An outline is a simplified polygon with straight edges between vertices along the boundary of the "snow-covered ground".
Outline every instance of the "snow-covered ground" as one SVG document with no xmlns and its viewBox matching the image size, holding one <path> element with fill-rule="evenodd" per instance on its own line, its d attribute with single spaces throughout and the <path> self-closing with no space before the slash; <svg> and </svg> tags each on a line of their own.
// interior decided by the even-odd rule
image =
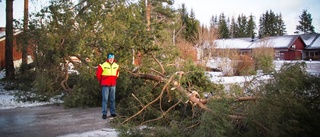
<svg viewBox="0 0 320 137">
<path fill-rule="evenodd" d="M 60 100 L 52 100 L 48 102 L 19 102 L 15 101 L 14 97 L 14 93 L 19 91 L 14 90 L 10 91 L 7 91 L 3 89 L 3 85 L 0 85 L 0 110 L 7 109 L 12 109 L 20 107 L 30 107 L 43 105 L 57 103 L 62 103 L 58 101 Z M 237 84 L 241 85 L 247 81 L 249 81 L 253 78 L 257 76 L 244 76 L 222 77 L 220 72 L 208 72 L 205 74 L 209 75 L 212 82 L 223 84 Z M 98 130 L 77 134 L 70 134 L 62 136 L 64 137 L 82 137 L 101 136 L 106 136 L 115 137 L 119 134 L 114 130 L 116 129 L 107 129 L 107 128 L 103 130 Z M 307 65 L 307 71 L 311 74 L 319 75 L 320 73 L 320 61 L 305 61 Z M 274 61 L 276 71 L 277 70 L 279 70 L 281 66 L 286 62 L 284 61 Z M 270 76 L 260 75 L 258 75 L 258 80 L 263 80 L 270 79 Z M 5 71 L 1 71 L 0 74 L 0 79 L 4 78 L 5 76 Z M 285 61 L 288 62 L 294 62 L 292 61 Z"/>
<path fill-rule="evenodd" d="M 0 110 L 11 109 L 22 107 L 31 107 L 44 105 L 48 104 L 59 103 L 63 103 L 59 100 L 56 100 L 52 99 L 51 101 L 47 102 L 19 102 L 15 100 L 14 93 L 18 92 L 17 90 L 13 90 L 9 91 L 4 90 L 4 86 L 0 84 Z M 104 128 L 101 130 L 96 130 L 83 133 L 77 133 L 69 134 L 61 136 L 62 137 L 106 137 L 104 136 L 113 137 L 117 137 L 118 135 L 118 134 L 115 129 L 109 128 Z M 0 79 L 4 78 L 5 76 L 5 71 L 1 71 L 0 74 Z"/>
</svg>

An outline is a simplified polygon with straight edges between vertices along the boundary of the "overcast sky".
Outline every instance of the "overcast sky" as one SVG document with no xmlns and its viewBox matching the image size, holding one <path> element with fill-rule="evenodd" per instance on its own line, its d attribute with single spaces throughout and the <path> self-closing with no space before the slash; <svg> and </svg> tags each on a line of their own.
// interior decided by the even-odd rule
<svg viewBox="0 0 320 137">
<path fill-rule="evenodd" d="M 255 16 L 255 21 L 258 26 L 258 21 L 261 15 L 265 13 L 267 10 L 271 10 L 277 14 L 281 13 L 283 17 L 284 22 L 286 26 L 287 33 L 292 34 L 296 29 L 296 25 L 298 25 L 299 17 L 305 8 L 311 15 L 313 19 L 313 26 L 315 27 L 315 31 L 319 33 L 320 31 L 320 0 L 175 0 L 175 7 L 181 7 L 181 3 L 185 3 L 189 13 L 192 8 L 195 13 L 196 19 L 198 19 L 202 25 L 203 24 L 208 25 L 212 16 L 219 15 L 223 13 L 230 18 L 233 16 L 238 17 L 238 15 L 243 14 L 248 17 L 251 14 Z M 23 15 L 23 0 L 14 0 L 14 19 L 21 19 Z M 0 27 L 5 27 L 5 0 L 0 3 Z M 30 1 L 29 6 L 30 10 L 34 10 L 35 8 Z M 43 6 L 46 0 L 32 0 L 34 1 L 41 2 Z"/>
<path fill-rule="evenodd" d="M 299 17 L 304 9 L 308 11 L 313 19 L 313 26 L 315 27 L 315 31 L 319 33 L 320 31 L 320 0 L 175 0 L 175 4 L 180 7 L 183 2 L 187 8 L 189 13 L 192 7 L 196 17 L 200 22 L 202 24 L 209 25 L 211 17 L 216 15 L 219 16 L 222 12 L 231 19 L 233 15 L 236 19 L 241 13 L 248 17 L 252 14 L 255 16 L 256 25 L 258 26 L 260 16 L 268 10 L 272 10 L 276 14 L 282 14 L 283 19 L 287 29 L 286 30 L 288 34 L 292 34 L 296 29 L 296 25 L 298 25 Z"/>
</svg>

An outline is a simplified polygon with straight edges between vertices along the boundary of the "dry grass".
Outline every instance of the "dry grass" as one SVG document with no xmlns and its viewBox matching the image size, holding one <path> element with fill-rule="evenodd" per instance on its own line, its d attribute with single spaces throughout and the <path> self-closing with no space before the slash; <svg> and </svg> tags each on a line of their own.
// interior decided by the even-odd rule
<svg viewBox="0 0 320 137">
<path fill-rule="evenodd" d="M 193 44 L 184 40 L 179 39 L 177 43 L 177 45 L 176 45 L 180 52 L 180 58 L 184 60 L 188 60 L 190 59 L 194 61 L 198 60 L 197 59 L 197 51 L 195 47 L 194 48 Z"/>
</svg>

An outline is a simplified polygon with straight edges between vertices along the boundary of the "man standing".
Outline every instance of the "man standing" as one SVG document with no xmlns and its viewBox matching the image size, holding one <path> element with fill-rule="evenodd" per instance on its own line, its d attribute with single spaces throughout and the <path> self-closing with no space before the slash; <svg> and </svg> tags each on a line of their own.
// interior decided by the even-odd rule
<svg viewBox="0 0 320 137">
<path fill-rule="evenodd" d="M 106 119 L 107 115 L 107 110 L 108 98 L 110 95 L 110 111 L 111 117 L 116 117 L 115 100 L 116 85 L 116 81 L 119 75 L 119 66 L 116 62 L 115 64 L 115 58 L 114 54 L 110 53 L 107 55 L 107 59 L 103 64 L 99 64 L 99 65 L 96 72 L 96 76 L 98 80 L 100 83 L 102 94 L 102 118 L 105 119 Z"/>
</svg>

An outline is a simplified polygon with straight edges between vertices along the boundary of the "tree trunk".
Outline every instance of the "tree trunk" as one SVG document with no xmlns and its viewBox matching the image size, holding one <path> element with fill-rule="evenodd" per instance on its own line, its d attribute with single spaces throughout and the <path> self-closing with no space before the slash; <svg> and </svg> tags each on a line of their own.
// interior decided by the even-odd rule
<svg viewBox="0 0 320 137">
<path fill-rule="evenodd" d="M 6 75 L 6 79 L 13 80 L 15 76 L 14 73 L 13 56 L 13 0 L 6 0 L 6 32 L 5 49 L 5 61 Z"/>
<path fill-rule="evenodd" d="M 21 72 L 24 73 L 27 68 L 27 56 L 28 52 L 27 54 L 28 44 L 28 39 L 26 39 L 23 41 L 22 50 L 22 57 Z M 25 35 L 27 35 L 28 25 L 28 0 L 24 0 L 24 19 L 23 26 L 24 30 L 23 34 Z M 29 37 L 25 36 L 24 38 L 28 38 Z"/>
<path fill-rule="evenodd" d="M 147 9 L 146 13 L 147 25 L 147 31 L 150 31 L 152 29 L 150 27 L 151 23 L 150 18 L 151 20 L 151 7 L 150 0 L 146 0 L 146 11 Z"/>
</svg>

